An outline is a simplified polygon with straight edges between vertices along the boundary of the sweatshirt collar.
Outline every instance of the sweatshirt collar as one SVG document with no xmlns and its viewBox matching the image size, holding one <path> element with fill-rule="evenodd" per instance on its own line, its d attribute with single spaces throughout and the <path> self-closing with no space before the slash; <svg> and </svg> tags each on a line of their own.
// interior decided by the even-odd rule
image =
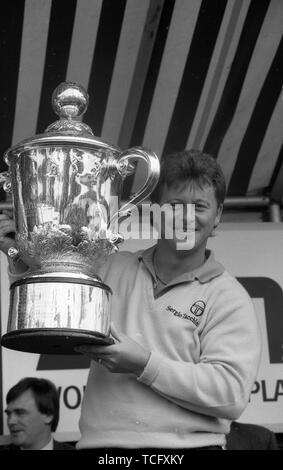
<svg viewBox="0 0 283 470">
<path fill-rule="evenodd" d="M 169 285 L 192 281 L 198 279 L 200 283 L 205 283 L 220 275 L 224 272 L 224 268 L 222 264 L 221 264 L 215 260 L 213 252 L 210 250 L 206 250 L 206 259 L 204 263 L 193 271 L 189 271 L 185 273 L 178 276 L 169 283 L 167 284 Z M 155 280 L 155 271 L 153 265 L 153 257 L 156 246 L 156 244 L 148 249 L 144 250 L 138 257 L 139 261 L 143 261 L 144 264 Z"/>
</svg>

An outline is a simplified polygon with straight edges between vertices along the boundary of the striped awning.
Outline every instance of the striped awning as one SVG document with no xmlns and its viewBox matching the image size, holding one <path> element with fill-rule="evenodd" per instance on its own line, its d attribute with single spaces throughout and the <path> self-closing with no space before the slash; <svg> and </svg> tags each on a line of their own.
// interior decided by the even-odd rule
<svg viewBox="0 0 283 470">
<path fill-rule="evenodd" d="M 150 148 L 162 158 L 162 154 L 186 148 L 199 148 L 211 154 L 221 163 L 228 185 L 228 196 L 268 195 L 279 202 L 283 196 L 283 108 L 282 93 L 283 71 L 283 0 L 10 0 L 1 6 L 0 25 L 1 90 L 0 101 L 0 137 L 1 155 L 12 145 L 43 131 L 56 117 L 51 106 L 51 94 L 58 84 L 67 80 L 79 82 L 89 91 L 90 103 L 83 120 L 92 127 L 94 134 L 124 149 L 138 145 Z M 125 195 L 135 191 L 144 176 L 144 167 L 138 167 L 134 177 L 125 183 Z M 1 169 L 7 169 L 1 161 Z"/>
</svg>

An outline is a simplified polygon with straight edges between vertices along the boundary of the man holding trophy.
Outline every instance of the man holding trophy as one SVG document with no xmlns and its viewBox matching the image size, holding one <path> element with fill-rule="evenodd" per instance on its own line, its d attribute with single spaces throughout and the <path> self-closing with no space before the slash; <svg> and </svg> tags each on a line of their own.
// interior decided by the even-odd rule
<svg viewBox="0 0 283 470">
<path fill-rule="evenodd" d="M 260 357 L 260 337 L 258 324 L 251 300 L 241 285 L 214 259 L 213 255 L 206 247 L 208 238 L 219 224 L 225 195 L 225 181 L 220 167 L 212 157 L 197 151 L 183 151 L 163 158 L 158 186 L 152 195 L 153 202 L 170 205 L 174 208 L 178 205 L 195 205 L 194 231 L 192 235 L 189 220 L 183 220 L 188 239 L 181 242 L 175 231 L 173 238 L 166 238 L 166 222 L 160 226 L 157 244 L 148 250 L 132 253 L 123 252 L 111 256 L 104 268 L 103 278 L 113 291 L 112 319 L 115 324 L 110 330 L 116 344 L 108 346 L 88 345 L 76 348 L 93 360 L 84 397 L 80 426 L 82 436 L 77 446 L 78 449 L 100 448 L 123 448 L 152 450 L 160 448 L 179 453 L 189 449 L 215 450 L 224 448 L 231 421 L 239 417 L 247 405 L 256 376 Z M 193 247 L 189 242 L 193 235 Z"/>
<path fill-rule="evenodd" d="M 209 237 L 220 221 L 226 189 L 223 174 L 217 162 L 210 156 L 197 151 L 185 151 L 164 157 L 159 182 L 152 196 L 152 200 L 162 206 L 166 204 L 173 208 L 173 236 L 168 238 L 164 218 L 158 229 L 158 239 L 156 245 L 147 250 L 134 253 L 123 252 L 110 254 L 100 264 L 96 272 L 96 286 L 89 282 L 90 270 L 79 281 L 73 266 L 71 272 L 72 282 L 107 291 L 112 297 L 110 308 L 111 325 L 108 332 L 97 334 L 72 332 L 67 328 L 63 328 L 63 340 L 48 331 L 45 346 L 51 341 L 64 350 L 67 344 L 92 359 L 80 420 L 81 437 L 77 445 L 78 450 L 101 449 L 148 449 L 167 449 L 178 453 L 189 449 L 216 450 L 224 448 L 231 421 L 239 417 L 247 405 L 256 376 L 260 357 L 260 338 L 258 324 L 251 300 L 241 285 L 217 262 L 206 246 Z M 17 288 L 27 285 L 48 285 L 51 277 L 48 262 L 43 275 L 34 267 L 31 275 L 23 274 L 23 259 L 9 250 L 12 257 L 10 275 L 15 297 L 20 296 Z M 32 339 L 31 344 L 39 345 L 35 337 L 39 328 L 34 324 L 31 337 L 29 324 L 24 322 L 27 332 L 15 327 L 15 321 L 9 329 L 6 346 L 28 348 L 28 340 L 16 339 L 16 334 Z M 175 208 L 180 205 L 184 208 L 193 205 L 195 209 L 194 228 L 184 215 L 182 222 L 188 239 L 181 242 L 176 229 L 177 219 Z M 0 235 L 5 236 L 12 227 L 12 223 L 4 220 L 0 222 Z M 21 317 L 19 303 L 12 300 L 11 317 Z M 6 251 L 14 243 L 4 238 L 0 249 Z M 52 281 L 57 282 L 60 276 L 55 274 L 56 262 L 52 259 Z M 16 305 L 19 313 L 13 315 Z M 154 189 L 152 184 L 149 193 Z"/>
</svg>

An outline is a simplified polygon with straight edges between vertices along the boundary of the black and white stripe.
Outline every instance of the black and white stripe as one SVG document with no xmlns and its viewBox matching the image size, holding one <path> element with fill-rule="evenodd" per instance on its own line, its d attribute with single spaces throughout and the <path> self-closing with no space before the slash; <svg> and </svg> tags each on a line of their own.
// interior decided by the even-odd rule
<svg viewBox="0 0 283 470">
<path fill-rule="evenodd" d="M 77 81 L 87 88 L 90 96 L 90 104 L 84 118 L 98 136 L 124 149 L 134 145 L 143 145 L 155 151 L 161 158 L 164 153 L 184 148 L 199 148 L 211 153 L 221 163 L 228 185 L 228 196 L 268 195 L 281 202 L 283 194 L 282 146 L 283 142 L 282 124 L 283 120 L 282 84 L 283 78 L 283 2 L 278 0 L 142 0 L 12 0 L 2 7 L 0 19 L 1 95 L 0 111 L 1 153 L 21 140 L 42 132 L 56 117 L 51 106 L 51 96 L 54 89 L 60 82 L 67 80 Z M 145 168 L 138 165 L 135 176 L 127 179 L 124 189 L 124 198 L 137 189 L 144 177 Z M 1 160 L 0 168 L 5 171 L 6 165 Z"/>
</svg>

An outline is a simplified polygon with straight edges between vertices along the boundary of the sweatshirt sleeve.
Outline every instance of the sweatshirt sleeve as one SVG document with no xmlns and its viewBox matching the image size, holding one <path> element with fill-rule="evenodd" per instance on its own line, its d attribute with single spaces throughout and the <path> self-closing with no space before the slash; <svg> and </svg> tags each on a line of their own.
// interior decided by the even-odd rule
<svg viewBox="0 0 283 470">
<path fill-rule="evenodd" d="M 215 291 L 203 329 L 199 332 L 200 350 L 198 362 L 185 362 L 172 360 L 161 355 L 156 351 L 152 351 L 150 358 L 142 374 L 138 377 L 139 381 L 149 386 L 155 391 L 172 402 L 192 411 L 219 418 L 236 419 L 241 415 L 248 403 L 257 373 L 260 359 L 261 347 L 261 340 L 259 326 L 252 302 L 245 290 L 234 279 L 235 284 Z"/>
</svg>

